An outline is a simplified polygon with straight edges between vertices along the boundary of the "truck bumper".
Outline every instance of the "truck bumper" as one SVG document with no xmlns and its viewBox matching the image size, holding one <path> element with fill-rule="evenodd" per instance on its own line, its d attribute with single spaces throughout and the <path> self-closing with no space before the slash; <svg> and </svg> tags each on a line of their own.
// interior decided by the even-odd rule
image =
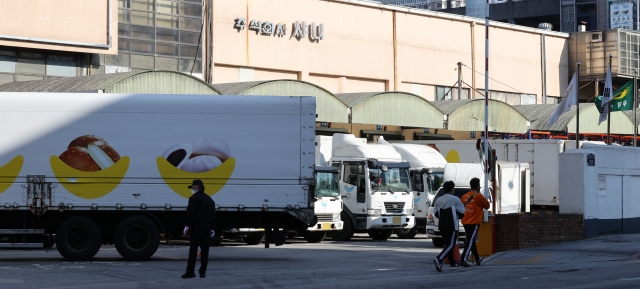
<svg viewBox="0 0 640 289">
<path fill-rule="evenodd" d="M 415 224 L 415 216 L 381 216 L 379 217 L 367 217 L 367 225 L 366 229 L 383 229 L 406 228 L 413 228 Z"/>
<path fill-rule="evenodd" d="M 342 230 L 343 226 L 343 221 L 338 221 L 334 222 L 319 222 L 314 226 L 308 227 L 308 231 L 327 231 L 338 230 Z"/>
</svg>

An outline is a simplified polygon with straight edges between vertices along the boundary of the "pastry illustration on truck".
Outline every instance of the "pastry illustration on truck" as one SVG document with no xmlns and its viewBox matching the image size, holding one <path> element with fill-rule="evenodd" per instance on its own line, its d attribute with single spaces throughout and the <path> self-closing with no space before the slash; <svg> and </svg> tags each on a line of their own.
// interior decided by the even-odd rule
<svg viewBox="0 0 640 289">
<path fill-rule="evenodd" d="M 211 196 L 219 191 L 227 182 L 231 176 L 235 167 L 235 159 L 231 157 L 231 152 L 227 143 L 223 140 L 208 138 L 189 143 L 183 143 L 172 146 L 168 149 L 156 160 L 159 172 L 167 185 L 176 193 L 186 198 L 191 197 L 191 192 L 187 187 L 193 179 L 200 179 L 205 183 L 206 189 L 205 193 Z"/>
<path fill-rule="evenodd" d="M 66 150 L 59 156 L 51 156 L 50 161 L 53 172 L 64 188 L 76 196 L 87 199 L 92 199 L 101 197 L 109 193 L 119 185 L 128 170 L 130 160 L 127 156 L 121 157 L 119 153 L 101 137 L 93 135 L 85 135 L 76 138 L 69 144 Z"/>
</svg>

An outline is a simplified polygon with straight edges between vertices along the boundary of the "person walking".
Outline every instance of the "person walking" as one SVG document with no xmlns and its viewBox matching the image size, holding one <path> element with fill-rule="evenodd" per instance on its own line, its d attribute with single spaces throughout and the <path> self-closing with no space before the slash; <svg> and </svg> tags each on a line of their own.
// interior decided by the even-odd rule
<svg viewBox="0 0 640 289">
<path fill-rule="evenodd" d="M 453 195 L 455 185 L 452 181 L 448 181 L 443 184 L 443 188 L 446 193 L 434 202 L 434 209 L 435 215 L 439 220 L 438 228 L 442 235 L 444 244 L 444 247 L 442 251 L 433 261 L 436 269 L 438 272 L 442 272 L 442 267 L 445 256 L 448 258 L 452 270 L 458 269 L 461 266 L 455 262 L 453 249 L 455 249 L 455 245 L 458 241 L 458 227 L 459 219 L 464 213 L 464 206 L 458 197 Z"/>
<path fill-rule="evenodd" d="M 192 278 L 196 277 L 194 272 L 198 253 L 198 247 L 201 247 L 201 262 L 199 270 L 199 274 L 200 278 L 205 278 L 208 263 L 210 240 L 215 234 L 212 229 L 212 225 L 215 220 L 215 202 L 207 195 L 204 192 L 205 187 L 202 181 L 198 179 L 192 181 L 192 185 L 188 186 L 192 192 L 192 196 L 189 198 L 187 210 L 187 224 L 183 230 L 184 235 L 190 235 L 190 244 L 188 262 L 186 269 L 186 273 L 182 275 L 182 278 Z"/>
<path fill-rule="evenodd" d="M 465 207 L 465 214 L 461 221 L 464 227 L 466 236 L 465 243 L 465 248 L 461 257 L 461 265 L 465 267 L 470 267 L 468 261 L 469 253 L 473 253 L 474 259 L 476 261 L 476 265 L 480 265 L 483 259 L 479 255 L 476 247 L 477 237 L 481 219 L 484 213 L 484 209 L 489 209 L 490 205 L 486 198 L 480 192 L 480 180 L 477 178 L 472 178 L 470 182 L 471 191 L 462 196 L 461 200 Z"/>
</svg>

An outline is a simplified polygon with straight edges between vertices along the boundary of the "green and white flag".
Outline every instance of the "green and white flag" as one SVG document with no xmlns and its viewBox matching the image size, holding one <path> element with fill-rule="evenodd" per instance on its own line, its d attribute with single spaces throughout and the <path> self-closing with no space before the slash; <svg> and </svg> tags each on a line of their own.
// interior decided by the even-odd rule
<svg viewBox="0 0 640 289">
<path fill-rule="evenodd" d="M 609 107 L 611 112 L 618 111 L 633 110 L 633 81 L 630 81 L 613 93 L 613 97 L 609 103 Z M 598 96 L 595 100 L 595 103 L 600 113 L 604 111 L 602 108 L 602 96 Z"/>
</svg>

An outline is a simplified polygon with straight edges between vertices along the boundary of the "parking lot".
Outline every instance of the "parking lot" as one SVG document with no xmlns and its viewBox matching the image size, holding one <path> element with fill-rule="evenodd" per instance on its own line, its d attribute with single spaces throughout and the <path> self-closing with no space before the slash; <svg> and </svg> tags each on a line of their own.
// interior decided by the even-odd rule
<svg viewBox="0 0 640 289">
<path fill-rule="evenodd" d="M 262 246 L 250 246 L 240 242 L 224 242 L 221 246 L 212 248 L 207 279 L 196 278 L 184 280 L 179 277 L 185 270 L 188 248 L 185 244 L 163 245 L 149 262 L 129 262 L 122 260 L 113 246 L 104 246 L 91 262 L 66 262 L 56 251 L 34 250 L 0 250 L 0 288 L 232 288 L 381 288 L 518 288 L 600 288 L 633 286 L 640 281 L 637 275 L 640 264 L 639 260 L 627 257 L 630 253 L 622 251 L 605 255 L 592 252 L 601 244 L 612 244 L 619 247 L 631 246 L 629 251 L 638 250 L 640 235 L 625 244 L 604 240 L 588 240 L 494 255 L 483 265 L 451 271 L 445 266 L 443 273 L 437 273 L 431 261 L 439 251 L 423 234 L 414 239 L 403 240 L 393 237 L 387 241 L 373 241 L 365 235 L 358 234 L 351 242 L 334 242 L 329 240 L 318 244 L 310 244 L 301 239 L 290 240 L 283 246 L 266 249 Z"/>
</svg>

